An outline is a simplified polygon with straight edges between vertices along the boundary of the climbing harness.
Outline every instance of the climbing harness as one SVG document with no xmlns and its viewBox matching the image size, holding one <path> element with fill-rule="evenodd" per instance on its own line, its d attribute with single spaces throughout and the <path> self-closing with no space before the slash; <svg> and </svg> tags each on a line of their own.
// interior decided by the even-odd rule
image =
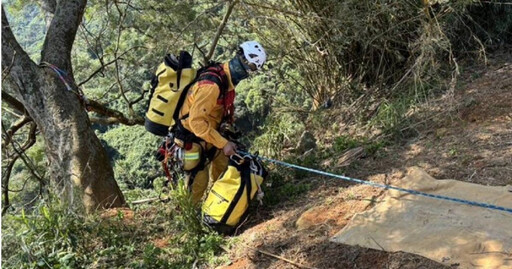
<svg viewBox="0 0 512 269">
<path fill-rule="evenodd" d="M 161 160 L 162 166 L 166 176 L 166 180 L 163 184 L 167 186 L 169 183 L 176 187 L 178 180 L 179 174 L 181 171 L 183 159 L 181 152 L 182 148 L 174 142 L 174 137 L 171 133 L 165 137 L 164 141 L 161 146 L 157 151 L 157 155 L 163 157 Z"/>
<path fill-rule="evenodd" d="M 363 184 L 386 189 L 391 189 L 415 195 L 428 197 L 436 199 L 445 200 L 453 202 L 460 203 L 468 205 L 475 206 L 512 213 L 512 208 L 509 208 L 486 203 L 456 198 L 440 195 L 431 194 L 414 190 L 408 189 L 403 188 L 385 184 L 382 184 L 370 181 L 365 181 L 360 179 L 352 178 L 318 170 L 297 165 L 288 163 L 281 161 L 256 155 L 255 157 L 260 159 L 266 161 L 283 166 L 300 170 L 306 171 L 317 174 L 325 176 Z M 250 154 L 250 153 L 238 151 L 242 154 Z"/>
<path fill-rule="evenodd" d="M 66 71 L 65 71 L 50 63 L 46 62 L 41 62 L 41 66 L 50 68 L 52 70 L 58 75 L 59 79 L 63 82 L 66 87 L 68 91 L 75 93 L 78 97 L 80 101 L 84 106 L 87 112 L 88 110 L 89 112 L 89 102 L 85 96 L 81 88 L 79 86 L 78 91 L 78 92 L 74 91 L 70 85 L 71 84 L 73 83 L 71 79 L 69 77 Z"/>
</svg>

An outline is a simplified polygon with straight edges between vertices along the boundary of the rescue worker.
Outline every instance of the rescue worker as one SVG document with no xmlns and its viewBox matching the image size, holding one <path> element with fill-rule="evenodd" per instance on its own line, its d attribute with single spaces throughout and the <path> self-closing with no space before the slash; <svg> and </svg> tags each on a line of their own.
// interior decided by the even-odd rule
<svg viewBox="0 0 512 269">
<path fill-rule="evenodd" d="M 186 171 L 186 183 L 190 191 L 194 203 L 200 202 L 210 180 L 216 181 L 227 166 L 229 156 L 236 154 L 237 145 L 222 135 L 221 126 L 228 126 L 233 123 L 235 88 L 237 84 L 251 73 L 261 69 L 266 60 L 266 54 L 262 46 L 257 41 L 247 41 L 240 45 L 236 55 L 229 61 L 220 65 L 221 79 L 227 89 L 222 90 L 214 80 L 219 78 L 218 74 L 208 74 L 208 69 L 189 90 L 179 114 L 178 126 L 193 134 L 196 140 L 194 146 L 190 147 L 185 156 L 185 167 L 188 158 L 193 159 L 199 156 L 202 161 L 196 169 Z"/>
</svg>

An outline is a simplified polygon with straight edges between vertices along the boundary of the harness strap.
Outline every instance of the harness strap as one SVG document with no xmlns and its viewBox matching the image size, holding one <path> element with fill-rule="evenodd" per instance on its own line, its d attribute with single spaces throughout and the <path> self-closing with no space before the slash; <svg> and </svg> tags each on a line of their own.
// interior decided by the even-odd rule
<svg viewBox="0 0 512 269">
<path fill-rule="evenodd" d="M 219 87 L 220 91 L 219 99 L 225 98 L 229 85 L 228 79 L 226 74 L 224 70 L 220 64 L 216 63 L 214 65 L 198 70 L 198 75 L 195 80 L 184 88 L 183 92 L 180 97 L 177 104 L 177 108 L 174 113 L 173 117 L 176 123 L 178 123 L 183 120 L 189 117 L 189 113 L 186 114 L 179 118 L 179 114 L 184 102 L 190 88 L 198 82 L 205 80 L 211 81 L 215 83 Z"/>
</svg>

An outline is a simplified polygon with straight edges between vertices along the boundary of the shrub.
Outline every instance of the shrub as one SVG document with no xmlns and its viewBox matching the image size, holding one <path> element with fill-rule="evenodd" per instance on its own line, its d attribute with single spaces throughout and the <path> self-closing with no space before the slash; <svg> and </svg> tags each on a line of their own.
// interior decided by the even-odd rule
<svg viewBox="0 0 512 269">
<path fill-rule="evenodd" d="M 304 124 L 296 117 L 290 113 L 285 113 L 277 115 L 275 114 L 267 119 L 263 127 L 262 134 L 255 139 L 251 149 L 254 151 L 258 150 L 263 155 L 273 157 L 281 156 L 282 152 L 282 149 L 287 148 L 294 147 L 296 144 L 300 135 L 305 128 Z"/>
<path fill-rule="evenodd" d="M 58 199 L 41 201 L 34 212 L 28 213 L 23 210 L 14 215 L 7 215 L 2 220 L 2 268 L 156 268 L 190 268 L 194 263 L 198 266 L 215 266 L 225 261 L 220 252 L 225 239 L 211 230 L 202 223 L 199 209 L 192 203 L 182 180 L 180 185 L 170 192 L 171 202 L 167 204 L 146 205 L 140 211 L 135 207 L 134 217 L 129 218 L 121 211 L 110 217 L 94 215 L 86 216 L 78 214 L 76 210 L 60 203 Z M 158 247 L 154 244 L 155 239 L 166 240 L 165 244 Z"/>
</svg>

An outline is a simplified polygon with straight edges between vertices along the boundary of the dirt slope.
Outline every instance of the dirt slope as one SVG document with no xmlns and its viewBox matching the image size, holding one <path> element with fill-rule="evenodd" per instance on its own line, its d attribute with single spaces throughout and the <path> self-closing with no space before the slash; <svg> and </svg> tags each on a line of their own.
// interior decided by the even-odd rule
<svg viewBox="0 0 512 269">
<path fill-rule="evenodd" d="M 360 160 L 347 171 L 347 175 L 388 184 L 403 176 L 408 166 L 420 166 L 437 179 L 448 178 L 488 185 L 512 185 L 512 57 L 509 52 L 491 57 L 488 65 L 463 70 L 459 85 L 455 91 L 429 103 L 432 110 L 429 117 L 417 119 L 418 125 L 413 127 L 418 135 L 401 143 L 384 148 L 376 156 Z M 232 263 L 222 268 L 298 268 L 283 259 L 287 259 L 307 268 L 441 268 L 446 266 L 420 256 L 407 253 L 392 253 L 353 246 L 335 244 L 328 241 L 330 237 L 341 229 L 355 213 L 367 210 L 382 192 L 367 186 L 352 185 L 345 182 L 327 179 L 311 178 L 311 182 L 317 186 L 302 199 L 253 213 L 230 252 Z M 280 256 L 282 259 L 272 257 L 257 250 Z"/>
</svg>

